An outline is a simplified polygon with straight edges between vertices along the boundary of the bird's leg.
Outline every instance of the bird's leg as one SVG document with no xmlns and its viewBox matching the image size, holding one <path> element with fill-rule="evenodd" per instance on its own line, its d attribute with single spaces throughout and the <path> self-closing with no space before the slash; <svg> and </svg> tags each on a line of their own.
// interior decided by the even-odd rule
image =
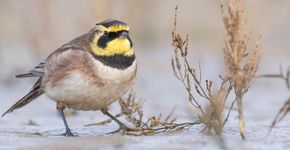
<svg viewBox="0 0 290 150">
<path fill-rule="evenodd" d="M 71 131 L 66 120 L 63 110 L 65 109 L 65 104 L 61 103 L 62 102 L 57 102 L 56 107 L 56 108 L 58 111 L 64 123 L 66 131 L 63 135 L 66 136 L 75 136 Z"/>
<path fill-rule="evenodd" d="M 129 131 L 131 129 L 128 127 L 123 123 L 116 118 L 116 117 L 109 113 L 107 109 L 102 109 L 102 111 L 101 109 L 102 113 L 109 117 L 111 119 L 119 125 L 119 128 L 116 130 L 109 133 L 109 134 L 113 134 L 118 132 L 122 130 L 124 134 L 125 131 Z"/>
</svg>

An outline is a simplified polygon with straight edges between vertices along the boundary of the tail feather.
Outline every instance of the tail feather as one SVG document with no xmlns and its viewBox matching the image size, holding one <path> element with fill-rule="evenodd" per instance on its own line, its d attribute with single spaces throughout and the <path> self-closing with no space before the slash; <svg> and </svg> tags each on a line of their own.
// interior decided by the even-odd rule
<svg viewBox="0 0 290 150">
<path fill-rule="evenodd" d="M 31 91 L 17 102 L 2 115 L 2 117 L 6 115 L 8 113 L 10 113 L 17 109 L 22 107 L 29 103 L 44 93 L 41 83 L 42 78 L 40 77 L 36 83 L 34 85 Z"/>
</svg>

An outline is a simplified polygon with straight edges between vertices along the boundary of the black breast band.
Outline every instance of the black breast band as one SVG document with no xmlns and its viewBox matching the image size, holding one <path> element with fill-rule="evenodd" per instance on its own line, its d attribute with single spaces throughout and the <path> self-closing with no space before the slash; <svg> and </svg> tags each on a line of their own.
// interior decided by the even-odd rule
<svg viewBox="0 0 290 150">
<path fill-rule="evenodd" d="M 110 67 L 123 70 L 131 66 L 135 60 L 135 54 L 134 54 L 131 56 L 126 56 L 119 54 L 118 54 L 111 56 L 99 56 L 92 54 L 94 57 L 94 58 L 98 60 L 105 65 Z"/>
</svg>

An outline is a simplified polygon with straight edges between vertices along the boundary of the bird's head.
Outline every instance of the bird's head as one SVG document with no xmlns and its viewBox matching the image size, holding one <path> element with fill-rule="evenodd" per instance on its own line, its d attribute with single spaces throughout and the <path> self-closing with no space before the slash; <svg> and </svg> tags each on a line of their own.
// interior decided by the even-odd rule
<svg viewBox="0 0 290 150">
<path fill-rule="evenodd" d="M 90 32 L 90 37 L 91 51 L 94 55 L 101 56 L 111 56 L 118 55 L 129 56 L 127 57 L 134 55 L 133 46 L 132 42 L 129 36 L 129 28 L 127 24 L 123 22 L 115 20 L 106 20 L 104 21 L 96 24 L 96 25 Z"/>
</svg>

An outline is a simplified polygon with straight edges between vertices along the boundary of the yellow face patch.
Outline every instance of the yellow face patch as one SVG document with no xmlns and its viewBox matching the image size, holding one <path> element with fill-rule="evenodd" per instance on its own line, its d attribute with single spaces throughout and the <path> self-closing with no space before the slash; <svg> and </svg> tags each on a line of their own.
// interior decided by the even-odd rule
<svg viewBox="0 0 290 150">
<path fill-rule="evenodd" d="M 92 51 L 95 55 L 102 56 L 112 56 L 116 54 L 120 54 L 125 56 L 129 56 L 133 55 L 133 51 L 134 51 L 130 44 L 130 41 L 126 38 L 117 38 L 107 43 L 107 47 L 103 48 L 100 47 L 96 45 L 98 38 L 95 38 L 94 42 L 92 43 L 91 44 Z"/>
</svg>

